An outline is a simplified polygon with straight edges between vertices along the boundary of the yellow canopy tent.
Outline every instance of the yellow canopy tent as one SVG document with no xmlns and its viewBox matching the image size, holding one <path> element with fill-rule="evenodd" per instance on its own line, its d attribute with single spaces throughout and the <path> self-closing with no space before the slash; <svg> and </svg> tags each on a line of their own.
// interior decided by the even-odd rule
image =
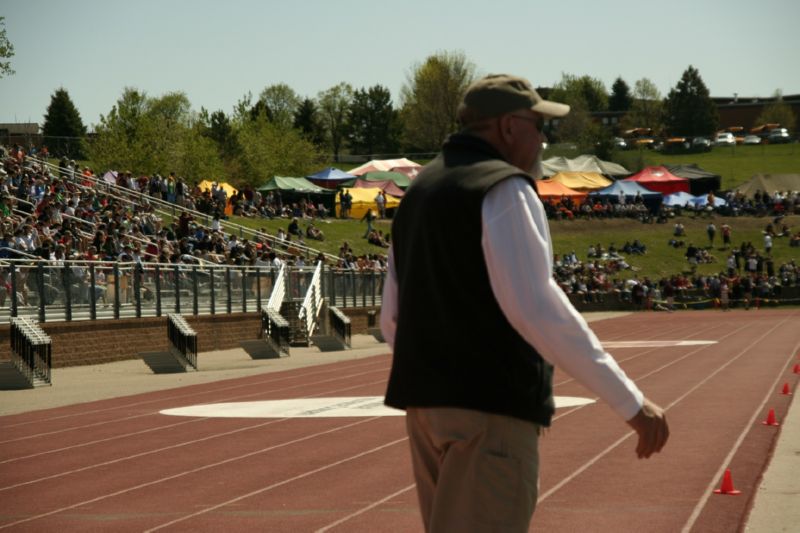
<svg viewBox="0 0 800 533">
<path fill-rule="evenodd" d="M 217 183 L 218 187 L 221 187 L 226 193 L 226 197 L 229 201 L 232 196 L 238 192 L 234 187 L 229 184 L 225 182 L 213 182 L 209 180 L 202 180 L 198 185 L 201 191 L 211 191 L 214 183 Z M 232 207 L 229 202 L 225 208 L 225 215 L 232 215 L 233 211 Z"/>
<path fill-rule="evenodd" d="M 586 191 L 604 188 L 612 184 L 612 181 L 597 173 L 585 172 L 559 172 L 549 179 L 560 183 L 571 189 L 578 191 Z"/>
<path fill-rule="evenodd" d="M 218 183 L 218 187 L 222 187 L 226 192 L 228 198 L 237 193 L 237 189 L 225 182 L 213 182 L 209 180 L 202 180 L 198 185 L 201 191 L 211 190 L 214 183 Z"/>
<path fill-rule="evenodd" d="M 342 190 L 349 191 L 352 197 L 352 205 L 349 213 L 350 218 L 359 219 L 363 217 L 368 209 L 372 209 L 377 216 L 378 209 L 374 199 L 381 189 L 379 188 L 351 188 Z M 386 209 L 395 208 L 399 206 L 400 200 L 393 196 L 386 194 Z M 340 196 L 337 192 L 336 199 L 336 215 L 340 217 Z"/>
</svg>

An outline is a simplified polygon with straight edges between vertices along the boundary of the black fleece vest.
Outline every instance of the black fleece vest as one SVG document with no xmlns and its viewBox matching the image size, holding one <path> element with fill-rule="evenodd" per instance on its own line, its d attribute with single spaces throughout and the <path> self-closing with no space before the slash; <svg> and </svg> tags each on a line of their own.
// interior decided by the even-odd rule
<svg viewBox="0 0 800 533">
<path fill-rule="evenodd" d="M 475 137 L 459 134 L 449 138 L 439 156 L 426 166 L 407 191 L 393 221 L 392 234 L 394 261 L 399 287 L 399 310 L 392 368 L 386 396 L 387 405 L 403 409 L 407 407 L 460 407 L 511 416 L 548 426 L 554 411 L 552 392 L 552 367 L 509 324 L 493 295 L 483 254 L 481 209 L 485 195 L 494 185 L 512 176 L 526 176 L 521 170 L 504 161 L 490 145 Z"/>
</svg>

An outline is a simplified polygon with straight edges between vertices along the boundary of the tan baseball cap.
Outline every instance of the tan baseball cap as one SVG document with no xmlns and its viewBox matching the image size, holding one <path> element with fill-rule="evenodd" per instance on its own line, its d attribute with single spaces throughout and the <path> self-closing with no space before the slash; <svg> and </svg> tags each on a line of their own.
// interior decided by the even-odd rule
<svg viewBox="0 0 800 533">
<path fill-rule="evenodd" d="M 570 110 L 569 105 L 543 99 L 531 85 L 529 81 L 520 77 L 504 74 L 491 74 L 474 82 L 467 88 L 459 110 L 469 109 L 472 115 L 484 118 L 494 117 L 522 109 L 530 109 L 548 118 L 565 116 Z"/>
</svg>

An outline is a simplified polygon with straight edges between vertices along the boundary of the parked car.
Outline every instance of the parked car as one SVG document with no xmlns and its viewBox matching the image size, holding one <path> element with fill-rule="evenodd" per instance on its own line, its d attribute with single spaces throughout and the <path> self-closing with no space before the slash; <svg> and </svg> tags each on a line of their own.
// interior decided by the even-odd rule
<svg viewBox="0 0 800 533">
<path fill-rule="evenodd" d="M 704 137 L 694 137 L 692 140 L 692 148 L 696 150 L 705 151 L 710 151 L 712 146 L 712 142 L 708 138 Z"/>
<path fill-rule="evenodd" d="M 717 133 L 714 143 L 717 146 L 732 146 L 736 144 L 735 138 L 733 134 L 728 132 Z"/>
<path fill-rule="evenodd" d="M 786 128 L 776 128 L 771 130 L 767 138 L 768 142 L 772 144 L 788 143 L 791 142 L 791 138 Z"/>
<path fill-rule="evenodd" d="M 666 153 L 671 153 L 671 154 L 688 152 L 691 147 L 689 140 L 684 137 L 670 137 L 665 140 L 661 149 Z"/>
<path fill-rule="evenodd" d="M 750 134 L 750 135 L 745 136 L 743 143 L 743 144 L 748 145 L 756 145 L 761 144 L 762 138 L 757 135 Z"/>
<path fill-rule="evenodd" d="M 613 141 L 614 148 L 621 150 L 624 150 L 628 149 L 628 144 L 625 139 L 624 139 L 620 137 L 615 137 L 614 136 Z"/>
</svg>

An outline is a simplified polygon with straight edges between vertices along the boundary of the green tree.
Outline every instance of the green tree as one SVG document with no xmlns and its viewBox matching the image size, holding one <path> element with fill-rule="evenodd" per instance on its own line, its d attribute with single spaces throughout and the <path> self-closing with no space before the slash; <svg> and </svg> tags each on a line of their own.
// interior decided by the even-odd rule
<svg viewBox="0 0 800 533">
<path fill-rule="evenodd" d="M 65 156 L 75 159 L 83 158 L 82 139 L 86 134 L 86 130 L 79 113 L 66 90 L 62 87 L 54 92 L 44 118 L 43 135 L 51 153 L 57 156 Z"/>
<path fill-rule="evenodd" d="M 217 143 L 212 139 L 203 134 L 203 129 L 199 123 L 195 123 L 192 127 L 186 128 L 182 133 L 182 137 L 177 145 L 173 168 L 181 176 L 186 177 L 189 184 L 194 184 L 204 179 L 217 180 L 226 175 L 226 166 L 220 156 Z"/>
<path fill-rule="evenodd" d="M 188 99 L 183 92 L 168 93 L 158 98 L 150 98 L 144 93 L 132 88 L 126 88 L 117 103 L 107 115 L 102 115 L 94 137 L 88 144 L 89 157 L 99 169 L 129 170 L 138 174 L 145 174 L 174 172 L 192 182 L 207 177 L 219 176 L 224 170 L 214 141 L 203 135 L 204 129 L 202 115 L 196 116 L 192 114 Z"/>
<path fill-rule="evenodd" d="M 608 98 L 608 94 L 602 81 L 598 79 L 586 75 L 579 77 L 569 74 L 563 73 L 561 81 L 554 86 L 549 96 L 550 99 L 568 104 L 572 107 L 583 105 L 588 112 L 594 112 L 607 110 L 609 105 Z"/>
<path fill-rule="evenodd" d="M 783 101 L 782 90 L 776 90 L 773 96 L 775 100 L 766 106 L 756 121 L 757 124 L 773 124 L 777 123 L 791 131 L 795 130 L 796 121 L 796 117 L 791 107 Z"/>
<path fill-rule="evenodd" d="M 11 67 L 11 62 L 2 60 L 10 60 L 15 54 L 13 44 L 8 39 L 5 27 L 5 17 L 0 16 L 0 78 L 15 74 L 15 72 Z"/>
<path fill-rule="evenodd" d="M 719 118 L 716 106 L 712 100 L 708 89 L 700 76 L 699 71 L 690 65 L 684 72 L 676 87 L 671 89 L 664 103 L 664 115 L 665 126 L 670 134 L 686 136 L 709 135 L 717 130 L 719 123 Z"/>
<path fill-rule="evenodd" d="M 440 52 L 428 57 L 423 63 L 413 66 L 401 91 L 401 116 L 404 128 L 404 142 L 415 149 L 430 151 L 438 150 L 447 136 L 458 130 L 457 112 L 465 90 L 475 78 L 475 66 L 466 57 L 463 52 Z"/>
<path fill-rule="evenodd" d="M 633 93 L 633 103 L 629 112 L 623 120 L 623 127 L 628 128 L 649 128 L 656 132 L 660 132 L 663 128 L 663 104 L 661 95 L 658 89 L 653 82 L 646 78 L 642 78 L 635 83 Z"/>
<path fill-rule="evenodd" d="M 380 85 L 376 85 L 368 89 L 362 88 L 354 92 L 348 118 L 349 128 L 348 139 L 351 152 L 361 154 L 395 153 L 399 146 L 398 113 L 392 106 L 390 90 Z"/>
<path fill-rule="evenodd" d="M 248 91 L 236 104 L 234 107 L 233 117 L 233 121 L 237 123 L 241 123 L 252 116 L 250 113 L 253 106 L 252 103 L 252 93 Z"/>
<path fill-rule="evenodd" d="M 293 125 L 294 115 L 300 103 L 300 98 L 297 94 L 291 87 L 284 83 L 279 83 L 265 88 L 261 93 L 259 97 L 259 102 L 262 102 L 268 111 L 268 116 L 271 121 L 282 127 L 289 127 Z"/>
<path fill-rule="evenodd" d="M 339 162 L 339 154 L 346 136 L 348 126 L 347 122 L 348 114 L 353 95 L 353 88 L 347 83 L 343 82 L 318 94 L 318 105 L 322 122 L 325 129 L 328 144 L 333 153 L 335 162 Z"/>
<path fill-rule="evenodd" d="M 319 147 L 324 146 L 325 142 L 325 133 L 323 125 L 321 124 L 319 111 L 315 102 L 309 98 L 304 98 L 295 112 L 293 126 L 301 132 L 304 138 Z"/>
<path fill-rule="evenodd" d="M 601 128 L 593 121 L 587 105 L 580 97 L 572 101 L 570 112 L 567 116 L 559 120 L 557 129 L 552 135 L 554 141 L 563 142 L 571 142 L 576 144 L 583 150 L 591 150 L 595 139 L 599 134 Z"/>
<path fill-rule="evenodd" d="M 219 155 L 223 160 L 235 157 L 240 153 L 241 149 L 238 143 L 235 132 L 230 119 L 220 110 L 214 112 L 209 115 L 207 110 L 201 107 L 199 122 L 201 134 L 210 139 L 216 143 Z"/>
<path fill-rule="evenodd" d="M 239 136 L 242 148 L 242 163 L 244 174 L 236 183 L 246 183 L 257 187 L 275 176 L 306 176 L 319 164 L 320 155 L 316 147 L 310 142 L 303 138 L 298 130 L 279 126 L 269 121 L 267 115 L 263 113 L 254 120 L 244 122 L 239 132 Z"/>
<path fill-rule="evenodd" d="M 627 111 L 631 108 L 633 101 L 628 84 L 619 76 L 612 85 L 612 91 L 609 100 L 609 111 Z"/>
</svg>

